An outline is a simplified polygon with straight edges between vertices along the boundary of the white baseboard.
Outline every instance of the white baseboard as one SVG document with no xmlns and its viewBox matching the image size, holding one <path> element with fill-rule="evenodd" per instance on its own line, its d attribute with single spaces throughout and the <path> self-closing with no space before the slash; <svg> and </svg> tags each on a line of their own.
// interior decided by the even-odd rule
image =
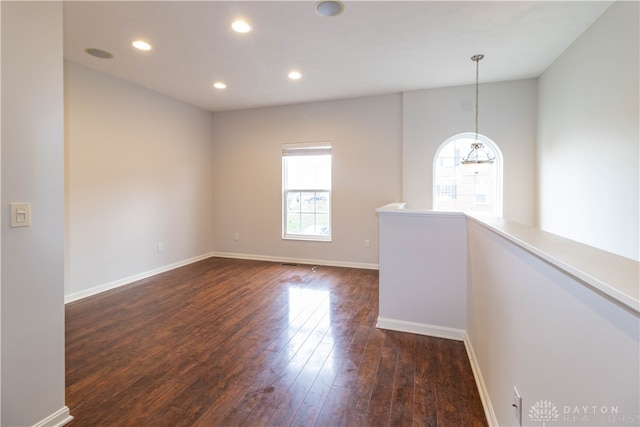
<svg viewBox="0 0 640 427">
<path fill-rule="evenodd" d="M 280 262 L 317 265 L 356 268 L 377 270 L 379 264 L 359 263 L 325 260 L 320 260 L 296 258 L 267 256 L 260 255 L 219 252 L 212 252 L 188 259 L 145 272 L 77 292 L 65 295 L 65 304 L 104 292 L 113 289 L 171 270 L 212 257 L 216 257 L 255 260 L 259 261 Z"/>
<path fill-rule="evenodd" d="M 377 324 L 378 328 L 411 333 L 455 340 L 460 341 L 464 341 L 465 332 L 464 330 L 427 324 L 418 323 L 386 318 L 378 317 Z"/>
<path fill-rule="evenodd" d="M 272 256 L 249 254 L 222 252 L 213 252 L 212 256 L 225 258 L 242 259 L 254 260 L 261 261 L 278 262 L 293 263 L 309 265 L 316 265 L 340 267 L 355 268 L 363 269 L 378 270 L 379 268 L 378 264 L 368 263 L 359 263 L 330 260 L 307 259 L 301 258 L 280 257 Z"/>
<path fill-rule="evenodd" d="M 464 342 L 465 346 L 480 396 L 487 421 L 490 427 L 498 427 L 499 425 L 497 421 L 495 413 L 492 406 L 487 388 L 482 376 L 480 368 L 471 343 L 467 333 L 465 331 L 464 338 Z"/>
<path fill-rule="evenodd" d="M 138 274 L 114 281 L 81 291 L 65 295 L 65 304 L 85 298 L 94 295 L 129 284 L 139 280 L 143 279 L 171 270 L 190 264 L 215 256 L 211 253 L 207 253 L 196 257 L 170 264 L 162 267 Z"/>
<path fill-rule="evenodd" d="M 67 424 L 72 421 L 74 417 L 70 415 L 69 407 L 65 406 L 64 407 L 35 424 L 31 427 L 61 427 Z"/>
</svg>

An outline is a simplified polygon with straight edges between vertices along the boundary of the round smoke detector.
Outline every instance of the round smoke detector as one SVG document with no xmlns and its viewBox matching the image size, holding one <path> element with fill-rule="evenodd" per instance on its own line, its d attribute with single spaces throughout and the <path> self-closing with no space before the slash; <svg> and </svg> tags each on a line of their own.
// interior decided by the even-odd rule
<svg viewBox="0 0 640 427">
<path fill-rule="evenodd" d="M 325 17 L 331 17 L 340 15 L 344 10 L 344 4 L 340 1 L 329 0 L 325 1 L 320 1 L 316 3 L 315 8 L 315 12 L 319 15 Z"/>
</svg>

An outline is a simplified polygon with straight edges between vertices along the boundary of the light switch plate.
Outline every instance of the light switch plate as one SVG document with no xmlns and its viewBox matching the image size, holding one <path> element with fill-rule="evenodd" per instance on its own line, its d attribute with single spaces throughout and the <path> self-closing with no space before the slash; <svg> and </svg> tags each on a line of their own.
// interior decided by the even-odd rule
<svg viewBox="0 0 640 427">
<path fill-rule="evenodd" d="M 29 227 L 31 224 L 31 220 L 30 203 L 19 202 L 10 203 L 11 209 L 11 227 Z"/>
</svg>

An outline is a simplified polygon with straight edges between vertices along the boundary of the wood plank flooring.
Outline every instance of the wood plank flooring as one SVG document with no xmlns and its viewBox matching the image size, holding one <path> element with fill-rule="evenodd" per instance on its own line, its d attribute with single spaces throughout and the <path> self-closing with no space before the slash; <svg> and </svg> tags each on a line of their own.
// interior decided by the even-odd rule
<svg viewBox="0 0 640 427">
<path fill-rule="evenodd" d="M 487 426 L 483 411 L 463 342 L 375 329 L 378 308 L 378 271 L 318 266 L 295 266 L 255 261 L 212 258 L 66 305 L 66 403 L 75 419 L 69 426 L 424 426 Z"/>
</svg>

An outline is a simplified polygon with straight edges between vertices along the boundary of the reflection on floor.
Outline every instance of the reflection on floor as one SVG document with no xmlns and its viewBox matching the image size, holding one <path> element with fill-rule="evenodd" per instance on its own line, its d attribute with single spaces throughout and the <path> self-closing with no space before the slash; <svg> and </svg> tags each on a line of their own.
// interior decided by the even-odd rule
<svg viewBox="0 0 640 427">
<path fill-rule="evenodd" d="M 316 426 L 487 425 L 463 344 L 459 342 L 375 329 L 378 308 L 378 271 L 331 267 L 295 266 L 264 262 L 213 258 L 140 281 L 140 282 L 66 305 L 66 402 L 75 418 L 71 426 L 286 426 L 293 425 Z"/>
</svg>

